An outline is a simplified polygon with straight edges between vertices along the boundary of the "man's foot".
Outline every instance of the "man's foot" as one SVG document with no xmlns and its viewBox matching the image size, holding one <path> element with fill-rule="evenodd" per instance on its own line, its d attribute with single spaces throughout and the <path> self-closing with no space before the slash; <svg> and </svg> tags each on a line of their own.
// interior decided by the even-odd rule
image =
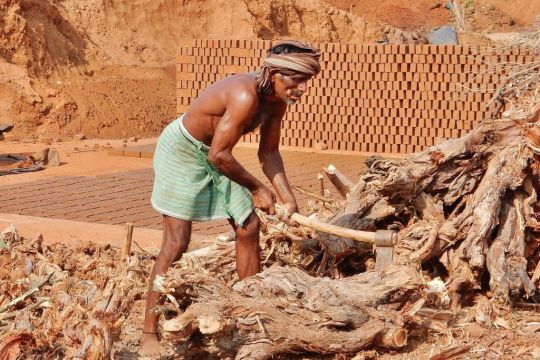
<svg viewBox="0 0 540 360">
<path fill-rule="evenodd" d="M 143 333 L 140 340 L 141 349 L 139 353 L 141 356 L 152 357 L 152 358 L 161 356 L 166 354 L 166 350 L 161 344 L 157 335 L 158 334 L 149 334 Z"/>
</svg>

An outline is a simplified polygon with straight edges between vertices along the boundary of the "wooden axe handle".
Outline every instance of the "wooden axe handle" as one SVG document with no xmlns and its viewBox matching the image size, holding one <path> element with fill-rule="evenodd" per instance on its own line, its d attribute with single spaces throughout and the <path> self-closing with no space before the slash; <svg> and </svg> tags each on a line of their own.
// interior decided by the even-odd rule
<svg viewBox="0 0 540 360">
<path fill-rule="evenodd" d="M 291 217 L 291 221 L 292 220 L 300 224 L 309 228 L 329 234 L 344 238 L 352 239 L 352 240 L 374 244 L 376 239 L 376 232 L 369 232 L 350 229 L 330 224 L 317 220 L 306 217 L 295 212 Z"/>
</svg>

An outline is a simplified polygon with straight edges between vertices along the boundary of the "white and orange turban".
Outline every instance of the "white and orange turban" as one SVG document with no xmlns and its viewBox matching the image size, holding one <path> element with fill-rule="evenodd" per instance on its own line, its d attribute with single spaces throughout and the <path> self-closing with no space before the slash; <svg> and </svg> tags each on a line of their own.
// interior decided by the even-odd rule
<svg viewBox="0 0 540 360">
<path fill-rule="evenodd" d="M 264 61 L 263 66 L 257 76 L 257 81 L 259 85 L 259 90 L 262 95 L 267 95 L 272 93 L 271 75 L 276 72 L 282 73 L 286 75 L 301 74 L 305 74 L 309 76 L 315 76 L 321 71 L 319 60 L 321 54 L 319 50 L 310 46 L 309 44 L 292 40 L 276 42 L 273 46 L 288 45 L 294 46 L 305 51 L 304 52 L 281 54 L 269 54 Z"/>
</svg>

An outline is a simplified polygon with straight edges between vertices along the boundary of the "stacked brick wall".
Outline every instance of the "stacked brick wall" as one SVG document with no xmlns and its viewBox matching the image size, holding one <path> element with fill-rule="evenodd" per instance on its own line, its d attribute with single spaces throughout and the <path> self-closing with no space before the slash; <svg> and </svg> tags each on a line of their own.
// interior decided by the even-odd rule
<svg viewBox="0 0 540 360">
<path fill-rule="evenodd" d="M 489 116 L 493 109 L 486 106 L 503 74 L 488 71 L 490 62 L 529 62 L 535 58 L 524 49 L 513 49 L 504 53 L 478 47 L 419 45 L 376 45 L 321 43 L 316 45 L 322 50 L 321 73 L 309 82 L 309 90 L 299 103 L 291 106 L 282 124 L 282 146 L 312 148 L 323 142 L 331 150 L 390 153 L 410 153 L 435 144 L 441 139 L 460 137 Z M 177 57 L 177 104 L 179 113 L 185 112 L 192 100 L 212 82 L 233 74 L 257 70 L 272 42 L 261 40 L 194 40 L 183 43 Z M 259 135 L 256 131 L 243 137 L 242 142 L 255 143 L 259 141 Z M 466 88 L 479 89 L 483 91 L 467 91 Z"/>
</svg>

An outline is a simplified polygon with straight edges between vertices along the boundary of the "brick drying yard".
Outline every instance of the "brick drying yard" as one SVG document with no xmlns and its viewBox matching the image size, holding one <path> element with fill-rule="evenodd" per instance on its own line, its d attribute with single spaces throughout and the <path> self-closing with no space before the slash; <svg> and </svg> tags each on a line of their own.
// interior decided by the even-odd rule
<svg viewBox="0 0 540 360">
<path fill-rule="evenodd" d="M 309 83 L 308 93 L 288 111 L 281 125 L 281 155 L 301 213 L 310 216 L 286 224 L 277 217 L 261 215 L 262 272 L 241 280 L 236 274 L 236 244 L 225 220 L 194 223 L 189 251 L 152 285 L 165 302 L 155 309 L 163 314 L 158 332 L 168 351 L 163 358 L 202 359 L 287 359 L 291 358 L 350 359 L 375 359 L 540 358 L 540 324 L 538 309 L 540 282 L 539 188 L 540 110 L 538 91 L 530 93 L 539 84 L 540 54 L 527 46 L 496 50 L 477 46 L 391 45 L 315 43 L 322 51 L 322 72 Z M 0 182 L 0 275 L 4 288 L 0 301 L 0 359 L 13 359 L 24 353 L 33 358 L 60 353 L 72 359 L 138 358 L 148 280 L 162 240 L 163 219 L 150 205 L 154 174 L 151 165 L 157 138 L 121 140 L 87 139 L 80 133 L 73 142 L 45 137 L 0 143 L 0 153 L 28 157 L 19 163 L 4 155 L 0 160 Z M 183 40 L 176 57 L 176 116 L 180 116 L 208 85 L 227 76 L 259 69 L 270 40 Z M 257 156 L 258 130 L 244 136 L 232 153 L 247 170 L 268 185 Z M 498 106 L 490 99 L 497 94 L 530 94 L 520 111 Z M 40 171 L 24 172 L 25 164 L 40 165 L 51 153 L 43 149 L 58 150 L 59 166 L 48 165 Z M 516 73 L 492 64 L 508 62 L 522 70 Z M 73 108 L 65 104 L 65 122 Z M 331 164 L 338 169 L 337 174 L 325 168 Z M 521 86 L 519 93 L 507 89 Z"/>
</svg>

